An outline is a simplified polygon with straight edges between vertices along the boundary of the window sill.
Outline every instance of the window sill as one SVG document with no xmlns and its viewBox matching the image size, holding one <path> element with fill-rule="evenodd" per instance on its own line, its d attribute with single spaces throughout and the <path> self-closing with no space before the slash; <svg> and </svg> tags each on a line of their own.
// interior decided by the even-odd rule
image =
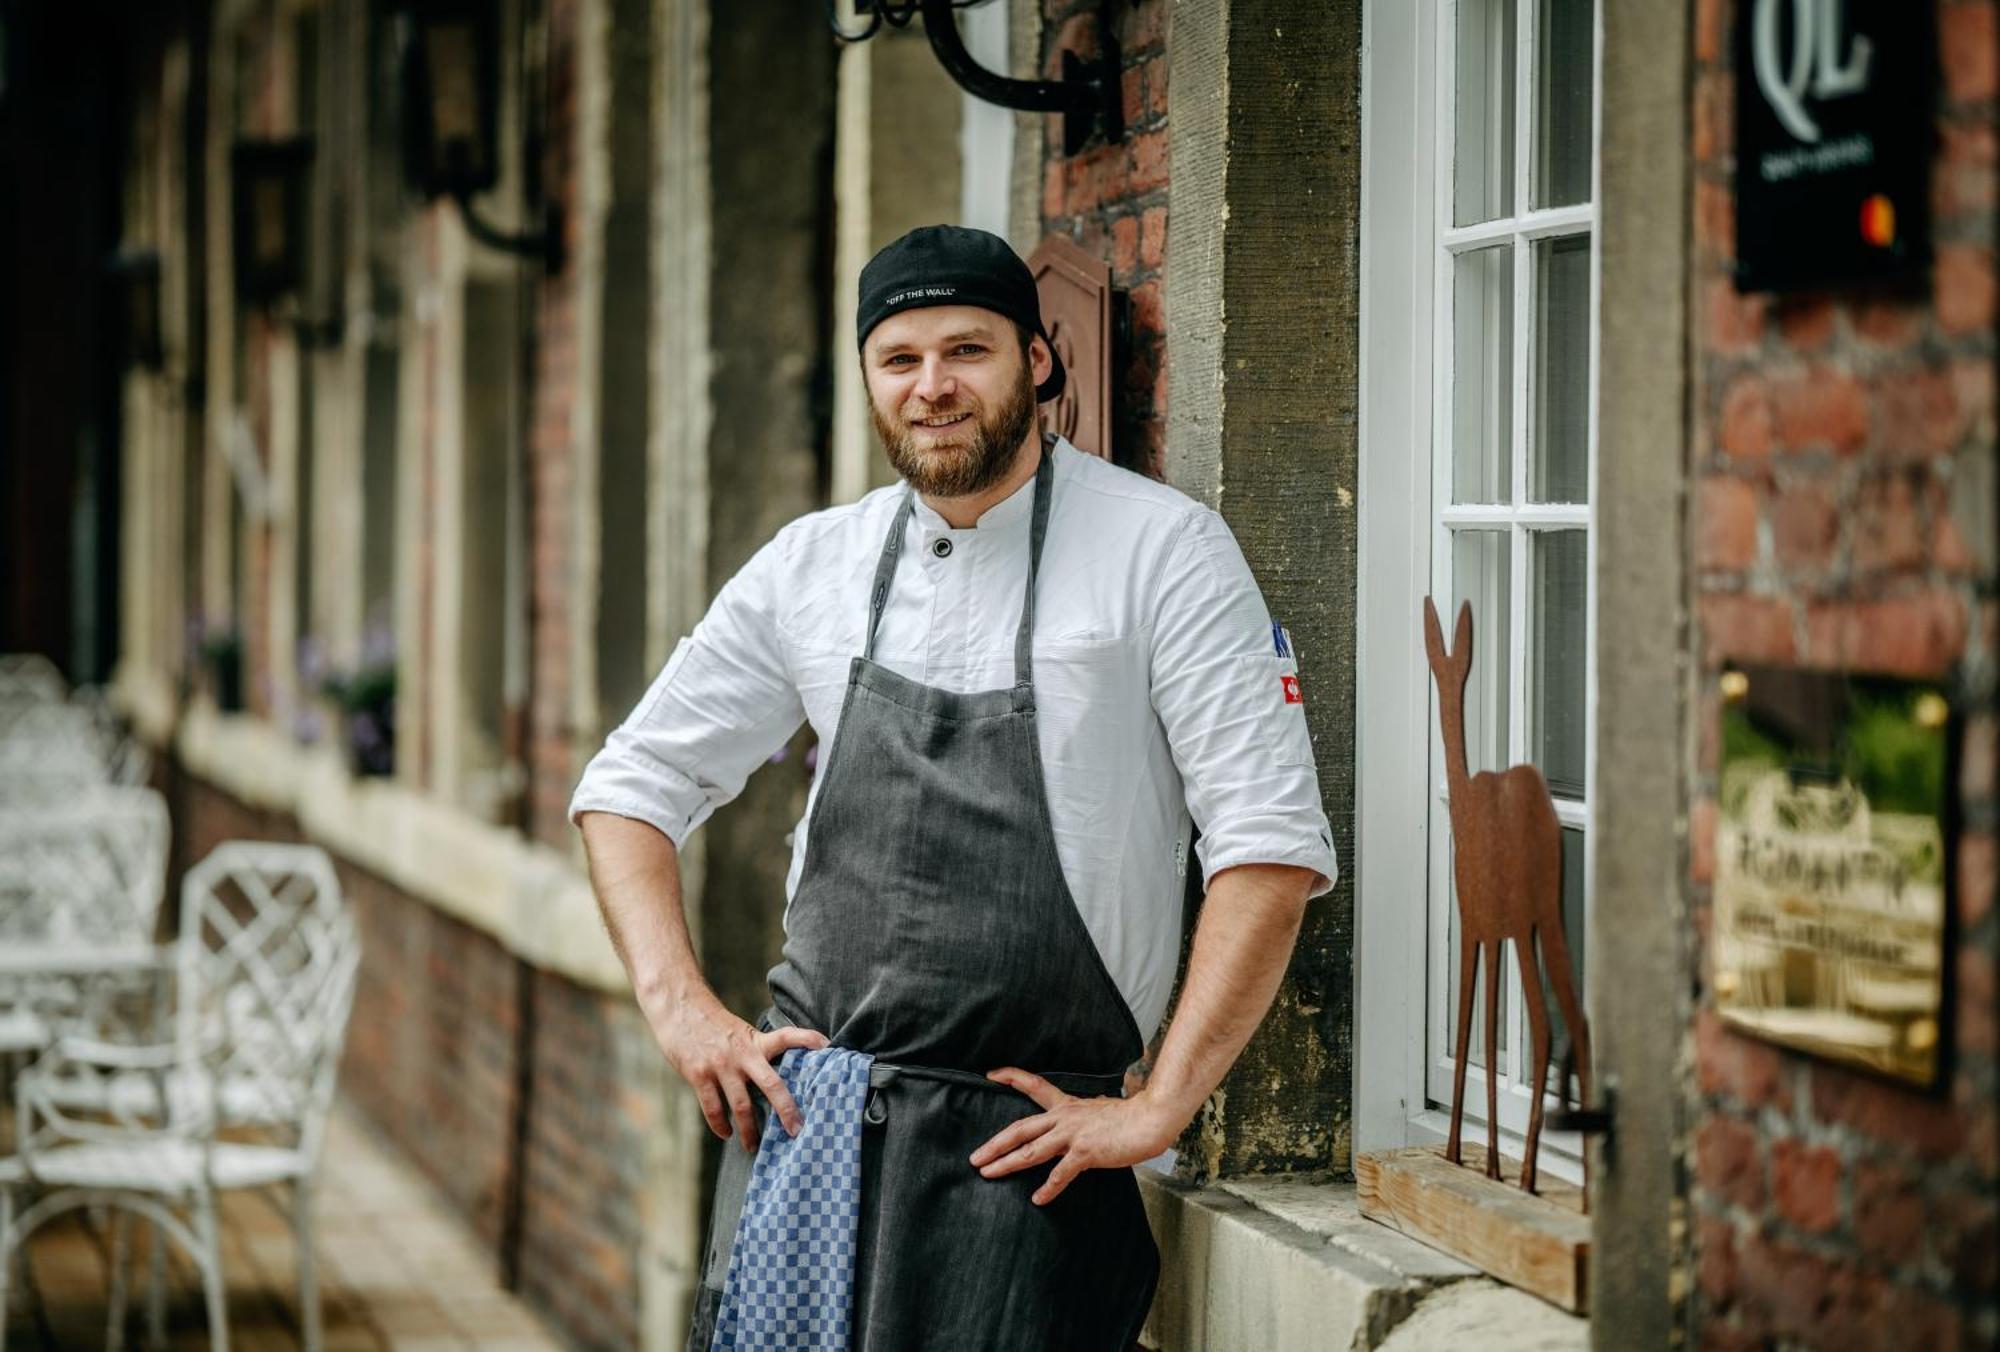
<svg viewBox="0 0 2000 1352">
<path fill-rule="evenodd" d="M 1335 1347 L 1415 1352 L 1424 1348 L 1583 1349 L 1589 1345 L 1588 1322 L 1486 1278 L 1471 1267 L 1361 1216 L 1353 1185 L 1290 1178 L 1236 1180 L 1199 1190 L 1141 1170 L 1141 1190 L 1163 1258 L 1159 1293 L 1140 1342 L 1165 1352 L 1256 1347 L 1274 1352 Z"/>
</svg>

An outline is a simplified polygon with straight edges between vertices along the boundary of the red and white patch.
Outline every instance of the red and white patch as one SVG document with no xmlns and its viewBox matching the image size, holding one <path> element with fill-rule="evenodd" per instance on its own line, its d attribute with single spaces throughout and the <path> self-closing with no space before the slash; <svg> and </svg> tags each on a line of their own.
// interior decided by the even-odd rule
<svg viewBox="0 0 2000 1352">
<path fill-rule="evenodd" d="M 1298 678 L 1294 675 L 1282 675 L 1281 679 L 1284 701 L 1288 704 L 1303 704 L 1303 698 Z"/>
</svg>

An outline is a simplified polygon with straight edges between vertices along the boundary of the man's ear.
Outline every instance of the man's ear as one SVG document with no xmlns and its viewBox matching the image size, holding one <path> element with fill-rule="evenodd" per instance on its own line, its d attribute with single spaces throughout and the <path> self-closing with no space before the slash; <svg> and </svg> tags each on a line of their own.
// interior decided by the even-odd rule
<svg viewBox="0 0 2000 1352">
<path fill-rule="evenodd" d="M 1031 380 L 1038 387 L 1049 378 L 1053 371 L 1053 358 L 1047 341 L 1037 334 L 1031 337 L 1028 353 Z"/>
</svg>

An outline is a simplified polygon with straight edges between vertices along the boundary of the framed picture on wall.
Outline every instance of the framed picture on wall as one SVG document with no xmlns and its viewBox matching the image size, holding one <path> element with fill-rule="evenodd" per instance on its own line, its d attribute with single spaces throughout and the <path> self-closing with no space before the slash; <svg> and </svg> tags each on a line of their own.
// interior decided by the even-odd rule
<svg viewBox="0 0 2000 1352">
<path fill-rule="evenodd" d="M 1936 1083 L 1942 1049 L 1951 852 L 1948 822 L 1953 710 L 1940 684 L 1889 677 L 1768 667 L 1729 670 L 1722 675 L 1721 755 L 1711 956 L 1716 1005 L 1728 1023 L 1758 1036 L 1921 1086 Z"/>
</svg>

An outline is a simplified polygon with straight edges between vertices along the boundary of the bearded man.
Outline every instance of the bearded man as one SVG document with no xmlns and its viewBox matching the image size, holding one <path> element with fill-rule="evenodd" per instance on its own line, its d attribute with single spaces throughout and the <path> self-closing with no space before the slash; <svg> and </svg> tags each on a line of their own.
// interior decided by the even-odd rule
<svg viewBox="0 0 2000 1352">
<path fill-rule="evenodd" d="M 690 1348 L 1128 1349 L 1148 1309 L 1159 1265 L 1131 1168 L 1169 1149 L 1239 1053 L 1276 993 L 1308 898 L 1328 891 L 1337 872 L 1289 648 L 1221 518 L 1178 492 L 1039 433 L 1036 408 L 1064 386 L 1027 267 L 996 235 L 936 225 L 885 247 L 862 272 L 857 333 L 874 423 L 901 483 L 789 524 L 733 578 L 585 773 L 573 801 L 602 911 L 662 1052 L 695 1092 L 711 1130 L 742 1145 L 724 1155 Z M 677 849 L 806 720 L 826 748 L 794 840 L 782 961 L 769 975 L 771 1006 L 754 1027 L 726 1010 L 703 979 L 682 914 Z M 1197 826 L 1207 894 L 1177 1008 L 1141 1090 L 1123 1094 L 1124 1075 L 1162 1022 L 1178 962 L 1190 826 Z"/>
</svg>

